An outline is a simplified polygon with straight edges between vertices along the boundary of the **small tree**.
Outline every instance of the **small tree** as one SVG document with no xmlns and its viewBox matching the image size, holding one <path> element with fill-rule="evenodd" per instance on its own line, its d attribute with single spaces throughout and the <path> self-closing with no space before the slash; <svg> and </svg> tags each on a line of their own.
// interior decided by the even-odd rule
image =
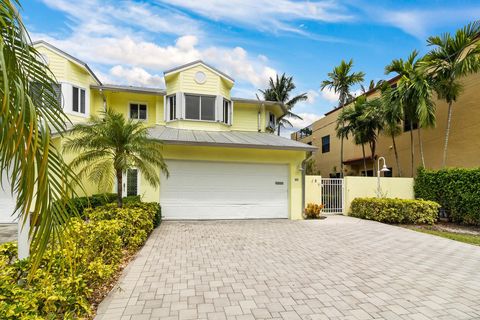
<svg viewBox="0 0 480 320">
<path fill-rule="evenodd" d="M 334 68 L 332 72 L 328 73 L 328 79 L 322 81 L 321 86 L 321 90 L 324 90 L 326 88 L 333 89 L 335 93 L 339 94 L 339 107 L 342 107 L 342 112 L 346 103 L 352 99 L 351 90 L 352 86 L 359 84 L 364 81 L 365 74 L 362 72 L 352 72 L 353 64 L 352 58 L 348 63 L 346 61 L 342 60 L 340 64 Z M 341 170 L 341 176 L 343 176 L 344 139 L 341 136 L 340 164 Z"/>
<path fill-rule="evenodd" d="M 295 105 L 299 102 L 307 100 L 307 94 L 303 93 L 292 98 L 290 98 L 291 93 L 296 87 L 293 81 L 293 77 L 287 77 L 284 72 L 280 78 L 277 73 L 275 80 L 270 77 L 269 83 L 269 87 L 264 90 L 259 90 L 263 95 L 264 99 L 267 101 L 276 101 L 282 103 L 286 107 L 287 111 L 284 115 L 279 118 L 277 122 L 277 134 L 280 135 L 281 128 L 287 126 L 293 127 L 292 123 L 287 118 L 304 120 L 301 117 L 294 113 L 292 111 Z"/>
<path fill-rule="evenodd" d="M 72 132 L 73 137 L 67 140 L 64 151 L 80 153 L 71 163 L 72 168 L 79 168 L 79 177 L 86 177 L 91 181 L 98 184 L 102 190 L 112 190 L 115 177 L 117 182 L 117 201 L 118 207 L 122 207 L 123 175 L 129 168 L 136 167 L 149 184 L 156 188 L 160 183 L 160 177 L 156 169 L 158 168 L 168 176 L 168 171 L 162 155 L 162 145 L 160 141 L 148 138 L 147 129 L 142 123 L 131 120 L 126 120 L 124 116 L 109 109 L 102 117 L 92 115 L 88 122 L 75 125 Z"/>
<path fill-rule="evenodd" d="M 439 98 L 445 100 L 448 105 L 448 112 L 443 155 L 442 166 L 446 167 L 448 144 L 451 126 L 452 112 L 453 103 L 457 100 L 463 89 L 463 84 L 459 81 L 462 77 L 480 70 L 480 44 L 479 40 L 480 28 L 480 21 L 475 21 L 458 30 L 453 37 L 449 32 L 439 36 L 428 37 L 427 44 L 433 48 L 425 57 L 421 64 L 424 70 L 432 76 L 435 90 Z"/>
</svg>

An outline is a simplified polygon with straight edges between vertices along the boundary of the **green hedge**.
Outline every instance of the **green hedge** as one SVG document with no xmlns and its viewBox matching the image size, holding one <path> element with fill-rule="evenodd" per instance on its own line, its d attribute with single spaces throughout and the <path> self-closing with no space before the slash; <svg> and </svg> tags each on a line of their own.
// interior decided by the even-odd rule
<svg viewBox="0 0 480 320">
<path fill-rule="evenodd" d="M 160 209 L 158 203 L 127 203 L 124 208 L 108 205 L 86 210 L 89 219 L 71 218 L 62 231 L 64 240 L 62 246 L 55 242 L 51 242 L 40 267 L 35 273 L 31 281 L 27 281 L 31 264 L 30 259 L 16 260 L 16 244 L 8 243 L 0 246 L 0 319 L 73 319 L 90 317 L 91 309 L 95 291 L 110 283 L 127 253 L 131 253 L 144 243 L 151 232 L 159 216 Z"/>
<path fill-rule="evenodd" d="M 102 194 L 95 194 L 91 196 L 85 197 L 78 197 L 74 198 L 70 201 L 71 207 L 67 207 L 67 209 L 71 216 L 75 215 L 73 214 L 75 209 L 81 218 L 85 217 L 83 213 L 87 208 L 94 208 L 105 205 L 111 203 L 116 203 L 117 199 L 117 193 L 104 193 Z M 123 202 L 125 203 L 140 202 L 140 196 L 128 196 L 123 198 Z"/>
<path fill-rule="evenodd" d="M 476 225 L 480 225 L 480 168 L 474 169 L 446 169 L 434 171 L 433 170 L 419 169 L 414 182 L 415 197 L 438 202 L 446 212 L 449 218 L 455 222 Z"/>
<path fill-rule="evenodd" d="M 385 198 L 357 198 L 352 201 L 350 215 L 354 217 L 382 222 L 395 224 L 399 223 L 406 224 L 432 224 L 436 221 L 440 205 L 434 201 L 416 200 L 395 199 Z"/>
</svg>

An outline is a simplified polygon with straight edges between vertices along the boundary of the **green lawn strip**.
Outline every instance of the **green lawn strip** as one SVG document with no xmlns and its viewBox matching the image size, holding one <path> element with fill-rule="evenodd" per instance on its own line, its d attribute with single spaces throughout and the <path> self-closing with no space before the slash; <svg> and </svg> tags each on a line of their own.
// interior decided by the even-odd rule
<svg viewBox="0 0 480 320">
<path fill-rule="evenodd" d="M 424 233 L 425 233 L 442 237 L 449 239 L 466 243 L 474 245 L 480 246 L 480 235 L 463 234 L 445 231 L 431 230 L 423 228 L 411 227 L 409 227 L 409 229 Z"/>
</svg>

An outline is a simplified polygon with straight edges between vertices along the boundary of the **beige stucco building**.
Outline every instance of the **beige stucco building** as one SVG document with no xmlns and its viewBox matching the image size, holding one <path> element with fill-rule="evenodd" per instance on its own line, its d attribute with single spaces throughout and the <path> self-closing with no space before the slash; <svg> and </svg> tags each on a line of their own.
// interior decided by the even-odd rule
<svg viewBox="0 0 480 320">
<path fill-rule="evenodd" d="M 480 167 L 480 73 L 465 77 L 462 82 L 465 88 L 457 101 L 453 106 L 452 121 L 448 148 L 447 167 Z M 311 144 L 319 148 L 312 155 L 317 168 L 322 176 L 340 175 L 340 140 L 336 135 L 336 121 L 342 109 L 335 108 L 320 119 L 310 125 L 311 134 L 304 135 L 298 132 L 292 134 L 292 139 Z M 436 114 L 436 127 L 431 129 L 421 129 L 421 135 L 423 142 L 426 168 L 433 169 L 441 169 L 447 116 L 447 103 L 437 99 L 435 94 Z M 402 175 L 406 177 L 414 176 L 417 168 L 421 165 L 421 160 L 419 147 L 418 130 L 413 129 L 414 141 L 414 168 L 413 173 L 411 168 L 410 131 L 404 127 L 402 134 L 396 137 L 396 143 L 399 156 Z M 362 151 L 361 147 L 354 145 L 351 138 L 344 141 L 344 175 L 364 175 Z M 392 176 L 400 176 L 396 164 L 394 151 L 391 137 L 380 134 L 375 157 L 385 157 L 387 165 L 391 170 Z M 380 95 L 379 90 L 373 90 L 366 93 L 368 99 Z M 368 176 L 372 174 L 373 163 L 370 157 L 367 163 Z M 370 153 L 368 146 L 366 146 L 367 158 Z M 392 78 L 391 83 L 395 82 L 397 78 Z"/>
</svg>

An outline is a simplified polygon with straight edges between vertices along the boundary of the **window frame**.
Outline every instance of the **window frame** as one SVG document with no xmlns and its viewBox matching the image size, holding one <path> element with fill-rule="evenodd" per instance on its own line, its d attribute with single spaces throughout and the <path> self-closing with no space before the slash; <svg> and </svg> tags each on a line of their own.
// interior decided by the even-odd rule
<svg viewBox="0 0 480 320">
<path fill-rule="evenodd" d="M 268 127 L 271 129 L 275 129 L 277 124 L 277 118 L 275 114 L 273 112 L 269 111 L 268 116 L 269 116 Z M 272 122 L 272 118 L 273 116 L 273 120 Z"/>
<path fill-rule="evenodd" d="M 72 93 L 71 98 L 72 96 L 71 112 L 78 115 L 87 116 L 88 112 L 87 103 L 87 92 L 86 88 L 73 84 L 71 84 L 72 89 Z M 74 94 L 76 88 L 78 91 L 77 99 L 78 105 L 78 109 L 76 110 L 73 108 L 75 107 L 74 102 Z M 82 108 L 82 92 L 84 92 L 84 103 L 83 107 L 85 112 L 81 112 Z"/>
<path fill-rule="evenodd" d="M 166 95 L 166 103 L 165 108 L 167 108 L 167 113 L 166 111 L 167 117 L 166 121 L 174 121 L 178 119 L 177 116 L 177 105 L 178 107 L 177 95 L 175 92 L 174 94 Z M 171 107 L 170 98 L 172 98 L 174 99 L 173 114 L 171 111 Z"/>
<path fill-rule="evenodd" d="M 330 146 L 331 142 L 330 135 L 325 135 L 327 136 L 322 136 L 321 139 L 322 145 L 321 143 L 322 154 L 331 152 L 330 151 Z M 324 144 L 324 138 L 328 138 L 328 144 Z"/>
<path fill-rule="evenodd" d="M 183 93 L 184 101 L 183 108 L 184 120 L 191 121 L 213 122 L 217 122 L 217 96 L 215 95 L 198 94 L 190 93 Z M 202 117 L 202 97 L 205 97 L 214 98 L 214 119 L 212 120 L 205 120 L 201 119 Z M 197 119 L 187 118 L 187 96 L 199 97 L 199 111 L 198 109 L 199 118 Z"/>
<path fill-rule="evenodd" d="M 132 120 L 143 121 L 148 121 L 149 116 L 148 113 L 148 103 L 146 102 L 134 101 L 130 101 L 128 104 L 128 118 Z M 138 118 L 132 118 L 131 115 L 131 106 L 136 104 L 138 107 Z M 140 116 L 140 105 L 145 105 L 146 108 L 144 109 L 146 110 L 145 115 L 145 119 L 141 119 Z"/>
<path fill-rule="evenodd" d="M 224 97 L 222 97 L 222 117 L 221 121 L 223 124 L 230 125 L 232 124 L 232 101 Z"/>
</svg>

